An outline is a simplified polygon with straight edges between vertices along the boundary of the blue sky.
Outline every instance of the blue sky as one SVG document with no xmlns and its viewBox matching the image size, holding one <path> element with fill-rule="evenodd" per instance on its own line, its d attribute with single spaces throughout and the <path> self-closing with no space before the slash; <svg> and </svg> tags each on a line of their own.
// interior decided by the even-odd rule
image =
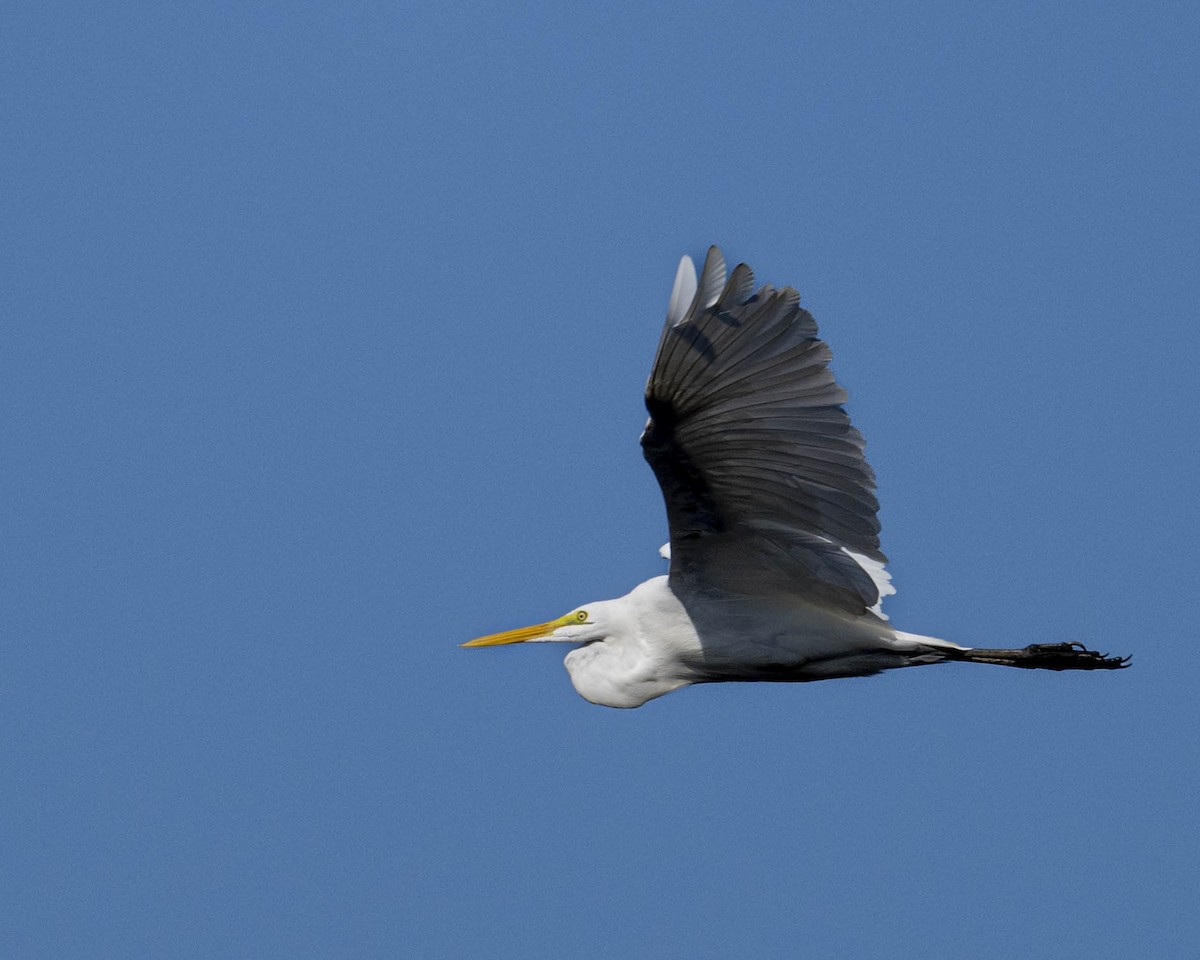
<svg viewBox="0 0 1200 960">
<path fill-rule="evenodd" d="M 6 957 L 900 957 L 939 958 L 1180 957 L 1200 939 L 1195 574 L 1198 378 L 1198 12 L 1185 3 L 669 4 L 45 4 L 11 10 L 0 44 L 2 524 L 0 881 Z M 1135 659 L 1123 674 L 1052 674 L 956 665 L 810 685 L 720 685 L 684 690 L 629 713 L 593 707 L 573 694 L 554 645 L 462 651 L 463 639 L 551 617 L 660 573 L 665 527 L 657 487 L 640 457 L 641 394 L 678 257 L 715 242 L 770 282 L 795 285 L 821 325 L 878 475 L 897 626 L 981 646 L 1072 639 Z"/>
</svg>

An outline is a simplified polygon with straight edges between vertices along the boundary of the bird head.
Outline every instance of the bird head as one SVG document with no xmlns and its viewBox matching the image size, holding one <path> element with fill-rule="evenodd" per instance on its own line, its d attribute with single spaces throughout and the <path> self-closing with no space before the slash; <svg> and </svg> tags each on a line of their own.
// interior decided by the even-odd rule
<svg viewBox="0 0 1200 960">
<path fill-rule="evenodd" d="M 670 592 L 664 576 L 642 584 L 626 597 L 590 603 L 554 620 L 524 628 L 489 635 L 461 644 L 465 647 L 493 646 L 526 642 L 563 642 L 575 645 L 563 660 L 576 691 L 590 702 L 611 707 L 632 708 L 692 681 L 686 673 L 674 669 L 673 653 L 643 631 L 635 596 L 649 595 L 652 608 L 659 614 L 656 623 L 674 643 L 691 628 L 683 608 Z"/>
</svg>

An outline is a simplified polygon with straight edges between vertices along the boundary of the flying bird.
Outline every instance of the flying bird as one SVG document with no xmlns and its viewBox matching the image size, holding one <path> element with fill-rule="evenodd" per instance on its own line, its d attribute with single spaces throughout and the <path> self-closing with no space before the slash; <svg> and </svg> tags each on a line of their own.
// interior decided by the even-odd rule
<svg viewBox="0 0 1200 960">
<path fill-rule="evenodd" d="M 660 552 L 669 560 L 669 573 L 646 581 L 621 598 L 590 602 L 546 623 L 480 637 L 462 646 L 479 647 L 528 642 L 571 643 L 565 664 L 577 693 L 594 704 L 628 709 L 690 684 L 731 681 L 810 681 L 871 675 L 884 670 L 957 661 L 1054 670 L 1120 669 L 1129 657 L 1108 657 L 1075 642 L 1034 644 L 1020 649 L 976 649 L 894 628 L 881 610 L 882 599 L 894 592 L 880 547 L 874 474 L 864 457 L 864 442 L 843 408 L 847 396 L 828 369 L 831 353 L 794 288 L 755 287 L 753 272 L 743 262 L 728 275 L 722 252 L 711 246 L 698 281 L 691 258 L 681 259 L 645 397 L 649 418 L 641 437 L 643 455 L 655 473 L 665 501 L 670 541 Z"/>
</svg>

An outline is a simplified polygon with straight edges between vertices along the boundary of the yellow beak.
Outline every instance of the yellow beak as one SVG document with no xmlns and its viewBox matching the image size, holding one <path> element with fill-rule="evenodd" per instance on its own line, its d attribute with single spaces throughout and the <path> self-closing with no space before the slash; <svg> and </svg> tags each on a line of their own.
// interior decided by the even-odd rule
<svg viewBox="0 0 1200 960">
<path fill-rule="evenodd" d="M 462 647 L 479 647 L 512 644 L 546 637 L 559 627 L 575 622 L 571 616 L 565 616 L 554 620 L 544 623 L 481 637 L 461 644 Z"/>
</svg>

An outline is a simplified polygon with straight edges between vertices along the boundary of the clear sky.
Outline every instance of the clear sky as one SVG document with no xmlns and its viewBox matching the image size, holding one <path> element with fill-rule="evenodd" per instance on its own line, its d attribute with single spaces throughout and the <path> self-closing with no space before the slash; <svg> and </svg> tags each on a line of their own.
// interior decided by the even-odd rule
<svg viewBox="0 0 1200 960">
<path fill-rule="evenodd" d="M 1195 3 L 438 3 L 47 3 L 10 8 L 0 40 L 0 478 L 0 951 L 6 957 L 687 958 L 1182 958 L 1200 941 L 1200 874 L 1196 599 L 1200 122 Z M 661 573 L 665 522 L 654 478 L 640 458 L 641 394 L 679 257 L 716 242 L 771 283 L 795 285 L 820 324 L 879 480 L 885 546 L 899 592 L 887 607 L 898 627 L 983 646 L 1076 639 L 1135 661 L 1125 673 L 1067 674 L 952 665 L 809 685 L 720 685 L 688 689 L 628 712 L 590 706 L 572 691 L 556 645 L 461 651 L 461 640 L 552 617 Z"/>
</svg>

